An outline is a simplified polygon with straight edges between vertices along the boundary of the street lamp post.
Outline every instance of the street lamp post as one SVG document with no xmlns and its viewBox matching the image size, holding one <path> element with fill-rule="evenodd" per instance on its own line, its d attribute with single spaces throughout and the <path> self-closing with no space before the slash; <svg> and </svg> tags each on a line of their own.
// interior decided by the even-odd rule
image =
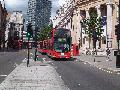
<svg viewBox="0 0 120 90">
<path fill-rule="evenodd" d="M 81 26 L 81 30 L 80 37 L 81 35 L 80 44 L 82 48 L 82 26 L 83 24 L 80 20 Z"/>
</svg>

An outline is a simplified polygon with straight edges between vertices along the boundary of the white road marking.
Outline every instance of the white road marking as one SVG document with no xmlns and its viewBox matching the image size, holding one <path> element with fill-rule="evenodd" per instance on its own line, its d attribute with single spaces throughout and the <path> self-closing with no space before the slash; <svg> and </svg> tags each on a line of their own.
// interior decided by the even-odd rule
<svg viewBox="0 0 120 90">
<path fill-rule="evenodd" d="M 2 77 L 6 77 L 8 75 L 0 75 Z"/>
<path fill-rule="evenodd" d="M 33 53 L 29 53 L 32 55 L 33 55 Z"/>
<path fill-rule="evenodd" d="M 80 84 L 77 85 L 80 86 Z"/>
<path fill-rule="evenodd" d="M 111 73 L 110 70 L 109 73 Z"/>
<path fill-rule="evenodd" d="M 60 78 L 62 77 L 60 76 L 59 76 Z"/>
<path fill-rule="evenodd" d="M 83 63 L 86 64 L 86 62 Z"/>
</svg>

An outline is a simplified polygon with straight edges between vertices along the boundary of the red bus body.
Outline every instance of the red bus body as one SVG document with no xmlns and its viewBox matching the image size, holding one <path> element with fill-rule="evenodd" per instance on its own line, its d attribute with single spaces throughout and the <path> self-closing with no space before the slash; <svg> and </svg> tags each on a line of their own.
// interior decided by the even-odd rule
<svg viewBox="0 0 120 90">
<path fill-rule="evenodd" d="M 45 53 L 46 55 L 49 50 L 47 48 L 47 40 L 42 41 L 38 42 L 38 52 Z"/>
<path fill-rule="evenodd" d="M 59 30 L 53 29 L 54 30 L 52 30 L 50 35 L 51 35 L 49 39 L 41 41 L 38 42 L 38 51 L 42 53 L 45 53 L 49 56 L 53 58 L 60 59 L 60 58 L 64 58 L 68 59 L 71 58 L 71 42 L 68 43 L 67 40 L 70 39 L 71 41 L 71 34 L 69 34 L 66 38 L 65 36 L 63 37 L 59 35 L 59 36 L 55 34 L 59 32 Z M 60 29 L 61 31 L 62 29 L 65 30 L 66 30 L 66 32 L 70 33 L 70 30 L 66 29 L 63 29 L 64 28 Z M 64 34 L 64 31 L 63 32 Z"/>
<path fill-rule="evenodd" d="M 79 48 L 78 44 L 72 44 L 71 50 L 71 54 L 74 56 L 78 56 L 79 54 Z"/>
<path fill-rule="evenodd" d="M 13 43 L 13 48 L 16 49 L 22 49 L 22 43 L 23 45 L 22 40 L 14 40 Z"/>
</svg>

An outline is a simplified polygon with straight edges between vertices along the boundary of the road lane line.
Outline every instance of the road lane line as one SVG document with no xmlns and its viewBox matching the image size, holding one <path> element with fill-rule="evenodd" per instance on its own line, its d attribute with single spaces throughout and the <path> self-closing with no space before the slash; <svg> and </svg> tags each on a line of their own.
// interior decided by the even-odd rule
<svg viewBox="0 0 120 90">
<path fill-rule="evenodd" d="M 8 75 L 0 75 L 2 77 L 6 77 Z"/>
</svg>

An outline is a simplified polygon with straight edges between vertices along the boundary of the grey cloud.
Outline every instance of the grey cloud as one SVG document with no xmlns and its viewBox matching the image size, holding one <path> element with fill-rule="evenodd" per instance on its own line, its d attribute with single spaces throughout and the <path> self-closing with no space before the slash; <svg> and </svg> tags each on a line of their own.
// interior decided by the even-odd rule
<svg viewBox="0 0 120 90">
<path fill-rule="evenodd" d="M 59 8 L 59 2 L 58 4 L 59 0 L 51 0 L 52 2 L 52 9 L 51 13 L 52 11 L 51 15 L 53 18 L 56 14 L 56 12 Z"/>
<path fill-rule="evenodd" d="M 17 0 L 17 5 L 15 6 L 11 6 L 13 7 L 6 5 L 7 9 L 7 10 L 12 11 L 14 10 L 12 9 L 20 10 L 24 13 L 22 14 L 26 14 L 27 10 L 28 2 L 28 0 Z M 51 0 L 52 2 L 52 8 L 51 15 L 52 17 L 55 16 L 56 12 L 59 8 L 59 2 L 58 4 L 59 0 Z"/>
</svg>

